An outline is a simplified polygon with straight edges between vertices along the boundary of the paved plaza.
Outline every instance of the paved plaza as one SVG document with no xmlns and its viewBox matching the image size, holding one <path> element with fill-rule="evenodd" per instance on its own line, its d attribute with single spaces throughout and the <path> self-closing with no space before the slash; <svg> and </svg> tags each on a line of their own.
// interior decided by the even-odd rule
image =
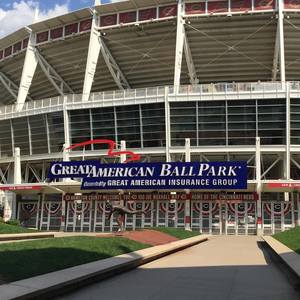
<svg viewBox="0 0 300 300">
<path fill-rule="evenodd" d="M 278 268 L 278 264 L 273 262 L 259 238 L 254 236 L 218 236 L 208 241 L 180 252 L 142 266 L 137 269 L 87 287 L 76 292 L 59 298 L 67 300 L 80 299 L 90 300 L 95 299 L 126 299 L 137 300 L 194 299 L 214 300 L 219 299 L 241 299 L 286 300 L 299 299 L 299 294 L 284 272 Z"/>
</svg>

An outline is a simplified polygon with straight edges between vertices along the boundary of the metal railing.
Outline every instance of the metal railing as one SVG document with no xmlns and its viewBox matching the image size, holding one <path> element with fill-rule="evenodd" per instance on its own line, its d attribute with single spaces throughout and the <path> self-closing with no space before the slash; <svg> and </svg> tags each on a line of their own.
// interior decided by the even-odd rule
<svg viewBox="0 0 300 300">
<path fill-rule="evenodd" d="M 138 101 L 143 101 L 143 103 L 162 102 L 166 93 L 171 97 L 188 95 L 213 97 L 215 95 L 221 96 L 232 95 L 236 94 L 245 95 L 261 94 L 266 97 L 281 97 L 285 90 L 285 84 L 278 82 L 254 82 L 250 83 L 223 83 L 192 85 L 184 85 L 177 88 L 173 86 L 165 87 L 162 86 L 158 87 L 143 88 L 126 90 L 120 90 L 103 92 L 91 93 L 88 102 L 82 101 L 82 94 L 71 94 L 64 96 L 60 96 L 44 99 L 25 102 L 22 106 L 17 104 L 0 106 L 0 120 L 23 116 L 62 110 L 64 106 L 69 107 L 73 105 L 85 105 L 96 104 L 101 106 L 118 105 L 141 103 Z M 290 87 L 291 91 L 300 93 L 300 82 L 291 82 Z"/>
</svg>

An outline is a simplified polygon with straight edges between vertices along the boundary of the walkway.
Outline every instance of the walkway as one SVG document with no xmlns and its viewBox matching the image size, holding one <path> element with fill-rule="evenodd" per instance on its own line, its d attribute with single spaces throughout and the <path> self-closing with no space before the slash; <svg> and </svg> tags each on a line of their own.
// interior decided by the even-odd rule
<svg viewBox="0 0 300 300">
<path fill-rule="evenodd" d="M 197 299 L 210 300 L 235 300 L 239 299 L 272 300 L 288 300 L 299 299 L 299 296 L 285 276 L 271 260 L 266 250 L 261 247 L 261 242 L 257 237 L 249 236 L 221 236 L 213 238 L 209 241 L 145 265 L 135 270 L 112 278 L 97 284 L 89 286 L 69 295 L 59 298 L 64 300 L 84 299 L 91 300 L 95 299 L 118 300 L 128 299 L 133 300 Z"/>
</svg>

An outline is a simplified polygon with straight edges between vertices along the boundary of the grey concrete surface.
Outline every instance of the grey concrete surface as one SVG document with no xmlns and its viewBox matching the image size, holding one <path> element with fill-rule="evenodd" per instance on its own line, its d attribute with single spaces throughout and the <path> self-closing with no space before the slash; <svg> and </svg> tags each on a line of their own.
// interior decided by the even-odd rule
<svg viewBox="0 0 300 300">
<path fill-rule="evenodd" d="M 239 300 L 243 299 L 248 300 L 286 300 L 300 299 L 299 294 L 290 283 L 286 276 L 270 258 L 267 250 L 261 246 L 261 240 L 253 236 L 222 236 L 213 238 L 207 242 L 190 248 L 142 266 L 132 271 L 95 284 L 56 299 L 73 300 L 80 299 L 91 300 L 95 299 L 116 300 L 120 299 L 141 300 L 192 299 L 215 300 L 222 299 Z"/>
</svg>

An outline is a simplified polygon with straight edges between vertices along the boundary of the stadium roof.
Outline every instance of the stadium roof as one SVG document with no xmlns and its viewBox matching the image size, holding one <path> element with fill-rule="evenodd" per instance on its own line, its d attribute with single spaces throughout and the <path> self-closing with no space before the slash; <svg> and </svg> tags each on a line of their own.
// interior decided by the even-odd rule
<svg viewBox="0 0 300 300">
<path fill-rule="evenodd" d="M 129 88 L 169 85 L 174 83 L 177 25 L 177 3 L 173 0 L 131 0 L 83 9 L 30 25 L 0 40 L 0 70 L 7 82 L 18 88 L 20 83 L 30 30 L 36 35 L 36 49 L 49 65 L 70 88 L 67 92 L 82 93 L 84 83 L 90 37 L 90 31 L 94 8 L 98 16 L 97 30 L 101 32 L 101 37 L 126 80 Z M 200 1 L 187 2 L 183 16 L 185 20 L 185 30 L 192 61 L 196 72 L 196 76 L 200 83 L 220 82 L 267 81 L 278 78 L 278 33 L 278 17 L 277 4 L 270 0 L 268 6 L 261 6 L 263 2 L 259 0 L 242 0 L 239 7 L 228 7 L 228 1 L 207 1 L 207 3 Z M 286 0 L 284 24 L 284 33 L 286 72 L 286 80 L 299 80 L 300 67 L 298 55 L 300 48 L 300 6 L 291 8 Z M 59 93 L 39 63 L 28 92 L 31 99 L 41 99 L 59 95 Z M 119 88 L 104 58 L 100 53 L 91 91 L 100 91 L 115 90 Z M 14 95 L 0 80 L 0 104 L 7 104 L 15 102 Z M 190 84 L 190 74 L 184 53 L 181 74 L 181 84 Z"/>
</svg>

